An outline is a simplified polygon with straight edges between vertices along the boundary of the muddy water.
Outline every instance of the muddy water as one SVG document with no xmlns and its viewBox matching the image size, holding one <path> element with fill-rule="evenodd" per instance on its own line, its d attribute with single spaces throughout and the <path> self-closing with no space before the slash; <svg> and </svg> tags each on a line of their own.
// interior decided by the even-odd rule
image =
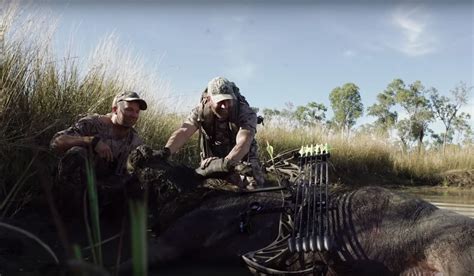
<svg viewBox="0 0 474 276">
<path fill-rule="evenodd" d="M 416 196 L 417 196 L 431 203 L 441 209 L 446 209 L 469 217 L 474 218 L 474 190 L 461 190 L 453 189 L 433 188 L 430 187 L 426 188 L 410 188 L 403 191 Z"/>
</svg>

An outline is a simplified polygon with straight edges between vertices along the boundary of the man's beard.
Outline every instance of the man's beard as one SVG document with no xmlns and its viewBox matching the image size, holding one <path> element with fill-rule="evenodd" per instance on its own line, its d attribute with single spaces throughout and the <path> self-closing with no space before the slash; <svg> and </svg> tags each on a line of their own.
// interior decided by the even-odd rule
<svg viewBox="0 0 474 276">
<path fill-rule="evenodd" d="M 134 120 L 129 119 L 129 120 L 122 118 L 122 120 L 120 120 L 119 125 L 125 128 L 132 128 L 136 123 L 136 121 Z"/>
<path fill-rule="evenodd" d="M 222 110 L 213 110 L 213 112 L 219 120 L 223 120 L 228 119 L 229 115 L 229 110 L 224 110 L 220 109 Z"/>
</svg>

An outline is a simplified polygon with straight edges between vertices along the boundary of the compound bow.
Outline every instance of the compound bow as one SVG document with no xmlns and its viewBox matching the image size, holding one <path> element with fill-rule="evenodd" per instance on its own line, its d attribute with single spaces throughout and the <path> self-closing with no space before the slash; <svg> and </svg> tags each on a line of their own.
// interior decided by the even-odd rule
<svg viewBox="0 0 474 276">
<path fill-rule="evenodd" d="M 329 191 L 328 164 L 330 155 L 328 145 L 318 145 L 302 146 L 299 151 L 294 150 L 282 154 L 275 158 L 280 160 L 269 169 L 274 172 L 286 174 L 289 184 L 283 187 L 280 180 L 280 188 L 282 192 L 283 202 L 282 207 L 272 211 L 281 212 L 279 224 L 279 231 L 276 239 L 269 245 L 261 249 L 244 254 L 242 258 L 252 272 L 259 274 L 285 275 L 324 274 L 327 269 L 327 265 L 321 261 L 322 254 L 330 252 L 334 246 L 334 240 L 330 232 L 330 224 L 329 213 L 331 209 Z M 261 208 L 254 206 L 253 214 L 258 213 Z M 263 189 L 260 191 L 267 191 L 270 189 Z"/>
</svg>

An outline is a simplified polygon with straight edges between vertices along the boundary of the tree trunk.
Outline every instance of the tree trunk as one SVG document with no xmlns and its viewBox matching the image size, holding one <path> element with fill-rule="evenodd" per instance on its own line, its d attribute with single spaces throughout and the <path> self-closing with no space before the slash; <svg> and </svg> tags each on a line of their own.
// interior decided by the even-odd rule
<svg viewBox="0 0 474 276">
<path fill-rule="evenodd" d="M 422 127 L 420 130 L 418 140 L 418 154 L 421 154 L 423 145 L 424 132 L 424 128 Z"/>
</svg>

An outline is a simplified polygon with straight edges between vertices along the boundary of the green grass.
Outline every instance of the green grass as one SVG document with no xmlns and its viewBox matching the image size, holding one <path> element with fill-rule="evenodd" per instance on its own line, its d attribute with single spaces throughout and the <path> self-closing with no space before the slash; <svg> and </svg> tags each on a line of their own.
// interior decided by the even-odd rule
<svg viewBox="0 0 474 276">
<path fill-rule="evenodd" d="M 87 233 L 90 245 L 92 246 L 92 252 L 94 263 L 100 266 L 104 265 L 103 264 L 102 254 L 101 237 L 100 225 L 99 208 L 99 202 L 96 183 L 94 169 L 92 165 L 92 160 L 86 160 L 87 187 L 87 205 L 89 212 L 84 209 Z"/>
<path fill-rule="evenodd" d="M 133 275 L 140 276 L 146 276 L 148 271 L 147 256 L 147 208 L 145 202 L 135 201 L 130 201 L 129 203 L 131 226 L 132 255 Z"/>
</svg>

